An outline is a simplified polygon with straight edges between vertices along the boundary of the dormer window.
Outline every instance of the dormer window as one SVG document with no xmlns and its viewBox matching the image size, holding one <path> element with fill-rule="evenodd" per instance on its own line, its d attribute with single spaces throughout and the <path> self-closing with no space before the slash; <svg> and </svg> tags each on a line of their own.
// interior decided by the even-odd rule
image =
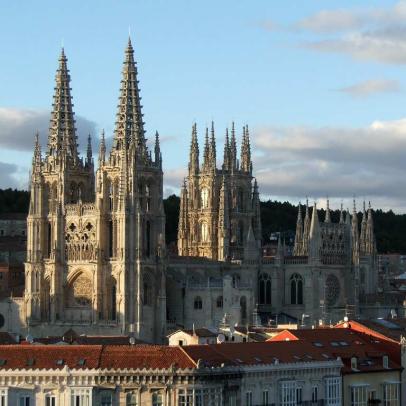
<svg viewBox="0 0 406 406">
<path fill-rule="evenodd" d="M 351 367 L 354 371 L 355 370 L 357 369 L 357 358 L 355 357 L 351 357 Z"/>
</svg>

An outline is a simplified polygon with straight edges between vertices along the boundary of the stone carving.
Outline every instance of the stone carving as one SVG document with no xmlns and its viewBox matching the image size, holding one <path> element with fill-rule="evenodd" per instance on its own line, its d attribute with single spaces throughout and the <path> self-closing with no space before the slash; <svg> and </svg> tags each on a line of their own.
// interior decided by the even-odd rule
<svg viewBox="0 0 406 406">
<path fill-rule="evenodd" d="M 332 274 L 328 275 L 328 276 L 326 280 L 326 299 L 327 305 L 331 306 L 335 304 L 339 296 L 340 292 L 340 284 L 338 278 L 334 275 Z"/>
<path fill-rule="evenodd" d="M 65 232 L 65 239 L 66 243 L 65 248 L 66 257 L 68 261 L 95 260 L 97 251 L 96 248 L 96 232 L 94 225 L 88 221 L 83 224 L 77 225 L 73 222 L 68 223 Z"/>
</svg>

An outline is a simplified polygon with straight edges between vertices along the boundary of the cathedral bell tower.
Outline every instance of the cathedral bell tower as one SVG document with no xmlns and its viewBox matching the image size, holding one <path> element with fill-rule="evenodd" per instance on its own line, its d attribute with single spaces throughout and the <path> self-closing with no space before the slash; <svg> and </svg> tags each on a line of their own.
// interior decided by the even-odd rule
<svg viewBox="0 0 406 406">
<path fill-rule="evenodd" d="M 30 206 L 27 221 L 27 247 L 25 305 L 27 321 L 32 327 L 48 324 L 55 328 L 68 324 L 79 331 L 92 331 L 92 327 L 107 328 L 109 333 L 133 333 L 138 337 L 147 341 L 162 341 L 166 333 L 165 260 L 165 219 L 163 207 L 162 159 L 158 132 L 155 136 L 154 154 L 147 149 L 133 46 L 129 39 L 125 52 L 116 123 L 111 151 L 107 154 L 104 131 L 101 136 L 97 171 L 95 176 L 90 134 L 88 138 L 85 158 L 79 157 L 67 59 L 63 50 L 59 59 L 47 149 L 43 158 L 37 134 L 32 165 Z"/>
</svg>

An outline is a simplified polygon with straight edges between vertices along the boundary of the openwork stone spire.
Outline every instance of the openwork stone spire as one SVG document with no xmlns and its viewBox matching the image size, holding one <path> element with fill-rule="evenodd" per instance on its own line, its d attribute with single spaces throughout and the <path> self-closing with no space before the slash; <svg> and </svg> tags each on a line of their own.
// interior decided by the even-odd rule
<svg viewBox="0 0 406 406">
<path fill-rule="evenodd" d="M 104 165 L 105 161 L 106 148 L 105 139 L 105 135 L 104 128 L 101 133 L 101 136 L 99 148 L 99 164 L 100 166 Z"/>
<path fill-rule="evenodd" d="M 329 204 L 329 199 L 327 198 L 326 208 L 325 219 L 325 223 L 331 223 L 331 216 Z"/>
<path fill-rule="evenodd" d="M 232 123 L 231 132 L 230 151 L 230 168 L 233 172 L 237 167 L 237 148 L 236 143 L 235 126 L 233 121 Z"/>
<path fill-rule="evenodd" d="M 39 133 L 37 132 L 35 136 L 35 144 L 34 148 L 33 163 L 32 161 L 33 166 L 33 170 L 37 171 L 41 169 L 42 156 L 41 155 L 41 147 L 39 141 Z"/>
<path fill-rule="evenodd" d="M 61 53 L 59 60 L 59 66 L 57 70 L 55 79 L 56 83 L 53 101 L 53 109 L 51 114 L 50 127 L 48 141 L 48 150 L 47 155 L 53 157 L 62 157 L 66 160 L 72 162 L 75 166 L 79 160 L 77 148 L 77 140 L 71 93 L 69 71 L 67 67 L 67 59 L 63 47 Z"/>
<path fill-rule="evenodd" d="M 141 100 L 139 93 L 136 64 L 134 60 L 134 52 L 130 37 L 125 52 L 125 59 L 123 65 L 122 76 L 115 132 L 114 135 L 113 150 L 127 149 L 132 144 L 140 155 L 146 158 L 147 154 L 144 131 L 143 115 L 141 111 Z"/>
<path fill-rule="evenodd" d="M 196 123 L 194 123 L 192 127 L 192 133 L 190 150 L 189 165 L 189 172 L 195 174 L 199 173 L 199 147 L 197 137 L 197 130 Z"/>
<path fill-rule="evenodd" d="M 301 209 L 301 204 L 299 201 L 298 209 L 298 213 L 296 226 L 296 230 L 293 255 L 297 256 L 302 255 L 303 239 L 303 221 Z"/>
<path fill-rule="evenodd" d="M 243 136 L 241 150 L 241 169 L 246 172 L 251 172 L 252 170 L 251 156 L 250 145 L 249 132 L 248 125 L 245 125 L 243 129 Z"/>
<path fill-rule="evenodd" d="M 230 169 L 230 145 L 229 138 L 228 127 L 226 130 L 224 146 L 223 163 L 223 170 L 229 171 Z"/>
</svg>

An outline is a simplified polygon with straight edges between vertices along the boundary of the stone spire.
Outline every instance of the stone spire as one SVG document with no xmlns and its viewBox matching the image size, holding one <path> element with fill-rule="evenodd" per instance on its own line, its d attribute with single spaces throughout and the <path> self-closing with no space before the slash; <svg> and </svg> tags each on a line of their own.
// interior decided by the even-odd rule
<svg viewBox="0 0 406 406">
<path fill-rule="evenodd" d="M 212 120 L 211 125 L 211 133 L 209 151 L 209 156 L 210 168 L 214 170 L 216 169 L 216 145 L 215 136 L 214 123 Z"/>
<path fill-rule="evenodd" d="M 220 191 L 219 206 L 218 231 L 218 260 L 223 261 L 227 260 L 229 253 L 229 247 L 230 239 L 229 230 L 230 226 L 229 223 L 229 219 L 228 190 L 226 177 L 223 175 L 222 179 L 222 183 Z"/>
<path fill-rule="evenodd" d="M 105 142 L 105 135 L 104 128 L 101 133 L 100 143 L 99 148 L 99 158 L 98 156 L 99 162 L 99 166 L 103 166 L 105 162 L 106 147 Z"/>
<path fill-rule="evenodd" d="M 210 164 L 210 151 L 209 136 L 209 132 L 207 126 L 206 128 L 205 137 L 205 141 L 203 155 L 203 169 L 206 170 L 209 168 Z"/>
<path fill-rule="evenodd" d="M 86 167 L 91 168 L 93 168 L 93 163 L 92 148 L 91 135 L 89 132 L 88 139 L 87 148 L 86 163 Z"/>
<path fill-rule="evenodd" d="M 254 180 L 253 192 L 252 201 L 252 205 L 254 213 L 253 223 L 254 227 L 254 233 L 259 245 L 260 245 L 260 241 L 262 240 L 262 230 L 261 215 L 260 200 L 259 195 L 258 184 L 256 178 Z"/>
<path fill-rule="evenodd" d="M 224 146 L 223 163 L 223 170 L 225 170 L 229 171 L 230 169 L 230 145 L 229 138 L 228 127 L 226 130 Z"/>
<path fill-rule="evenodd" d="M 48 148 L 47 155 L 56 158 L 56 163 L 60 163 L 60 158 L 74 166 L 78 164 L 79 160 L 77 146 L 77 140 L 71 93 L 69 71 L 67 67 L 67 59 L 63 47 L 61 53 L 59 60 L 59 66 L 57 70 L 55 80 L 56 82 L 53 100 L 53 109 L 51 115 L 48 143 Z"/>
<path fill-rule="evenodd" d="M 344 218 L 343 203 L 341 203 L 340 210 L 340 215 L 339 222 L 340 224 L 344 224 L 345 222 Z"/>
<path fill-rule="evenodd" d="M 235 132 L 235 126 L 233 121 L 232 123 L 231 131 L 230 150 L 230 168 L 232 172 L 237 169 L 237 148 Z"/>
<path fill-rule="evenodd" d="M 39 142 L 39 133 L 37 132 L 36 131 L 35 138 L 34 153 L 33 157 L 32 166 L 33 167 L 32 171 L 37 173 L 41 171 L 42 156 L 40 143 Z"/>
<path fill-rule="evenodd" d="M 241 170 L 247 172 L 251 172 L 252 167 L 251 158 L 250 144 L 249 133 L 248 125 L 246 125 L 243 129 L 243 134 L 241 150 Z"/>
<path fill-rule="evenodd" d="M 303 222 L 301 208 L 301 204 L 299 201 L 298 209 L 298 213 L 296 226 L 296 230 L 294 246 L 293 254 L 294 256 L 298 256 L 302 255 L 303 241 Z"/>
<path fill-rule="evenodd" d="M 127 47 L 125 51 L 125 59 L 123 64 L 121 85 L 116 122 L 116 126 L 114 134 L 113 146 L 113 150 L 118 151 L 122 149 L 126 150 L 130 147 L 135 150 L 137 156 L 144 160 L 148 159 L 144 128 L 141 100 L 139 93 L 136 62 L 134 60 L 134 51 L 131 43 L 131 39 L 129 38 Z"/>
<path fill-rule="evenodd" d="M 184 180 L 181 190 L 180 203 L 180 207 L 178 227 L 178 255 L 183 256 L 188 256 L 188 245 L 187 247 L 188 241 L 188 213 L 187 194 L 187 190 L 186 181 Z"/>
<path fill-rule="evenodd" d="M 355 200 L 354 198 L 353 205 L 353 213 L 351 225 L 351 232 L 352 250 L 352 254 L 353 262 L 355 265 L 358 261 L 359 257 L 359 243 L 360 245 L 359 236 L 358 216 L 357 213 Z"/>
<path fill-rule="evenodd" d="M 309 256 L 315 260 L 319 260 L 320 258 L 321 236 L 319 220 L 316 203 L 314 203 L 310 227 L 309 238 Z"/>
<path fill-rule="evenodd" d="M 375 240 L 374 229 L 372 211 L 370 201 L 369 204 L 367 218 L 367 222 L 365 234 L 365 254 L 369 255 L 373 255 L 375 252 Z"/>
<path fill-rule="evenodd" d="M 367 215 L 365 201 L 363 203 L 363 214 L 361 224 L 360 243 L 360 252 L 362 256 L 365 252 L 366 246 L 366 237 L 367 219 Z"/>
<path fill-rule="evenodd" d="M 162 156 L 160 148 L 159 134 L 157 130 L 156 132 L 155 137 L 155 144 L 154 151 L 155 155 L 154 159 L 155 165 L 159 167 L 160 168 L 162 168 Z"/>
<path fill-rule="evenodd" d="M 345 218 L 345 224 L 350 227 L 351 225 L 351 217 L 350 213 L 349 208 L 347 208 Z"/>
<path fill-rule="evenodd" d="M 303 236 L 303 240 L 302 255 L 308 255 L 309 252 L 308 249 L 310 229 L 310 219 L 309 212 L 308 199 L 306 199 L 305 216 L 304 221 Z"/>
<path fill-rule="evenodd" d="M 327 223 L 331 223 L 331 215 L 329 205 L 329 200 L 327 197 L 326 210 L 325 217 L 325 221 L 323 222 Z"/>
<path fill-rule="evenodd" d="M 189 166 L 189 174 L 198 174 L 199 172 L 199 147 L 197 137 L 197 130 L 196 123 L 194 123 L 192 127 L 191 145 L 190 149 Z"/>
</svg>

